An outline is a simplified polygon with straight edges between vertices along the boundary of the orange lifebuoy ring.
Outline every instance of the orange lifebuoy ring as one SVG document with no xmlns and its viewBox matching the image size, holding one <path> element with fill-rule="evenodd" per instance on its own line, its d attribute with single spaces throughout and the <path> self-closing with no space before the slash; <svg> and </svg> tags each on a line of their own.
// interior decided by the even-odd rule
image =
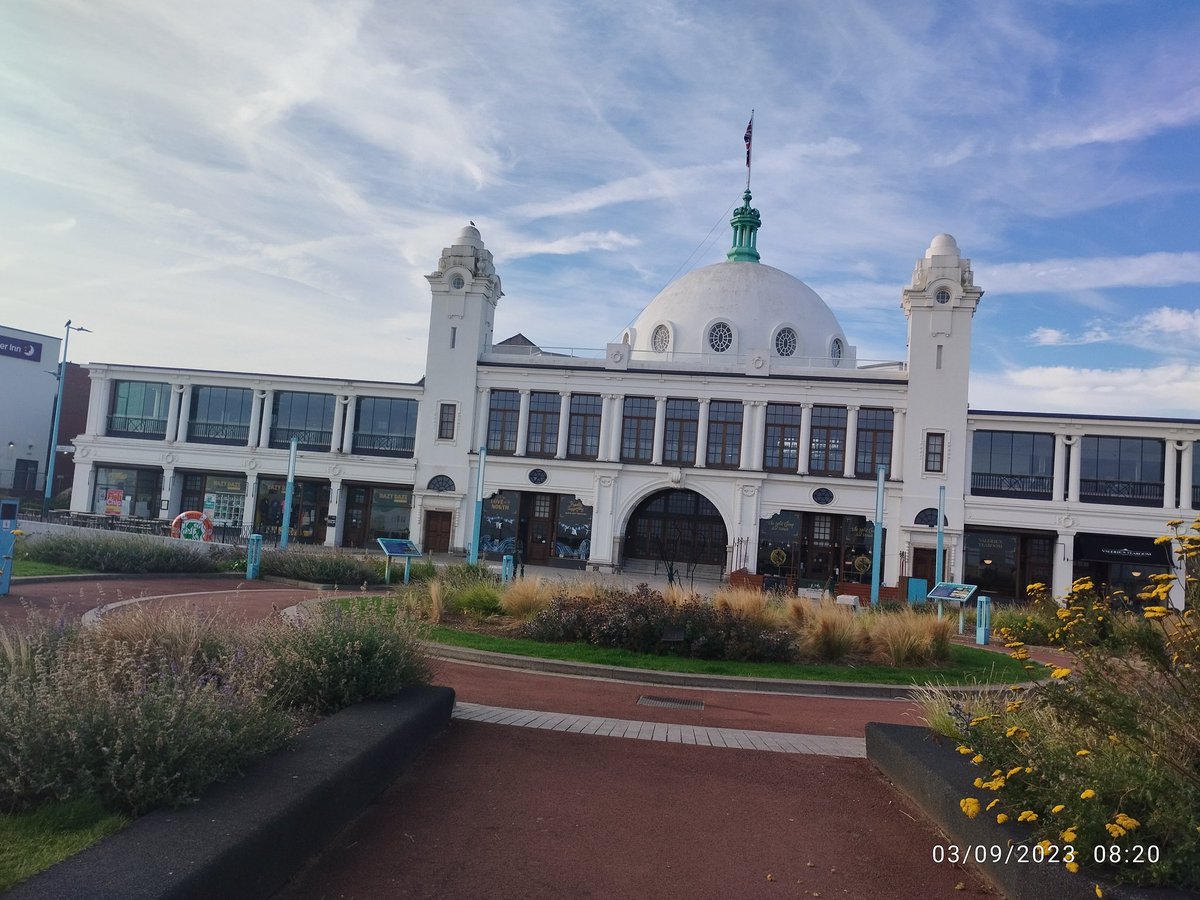
<svg viewBox="0 0 1200 900">
<path fill-rule="evenodd" d="M 207 542 L 211 542 L 213 538 L 213 524 L 211 518 L 201 511 L 191 510 L 177 515 L 171 525 L 171 537 L 189 540 L 199 540 Z"/>
</svg>

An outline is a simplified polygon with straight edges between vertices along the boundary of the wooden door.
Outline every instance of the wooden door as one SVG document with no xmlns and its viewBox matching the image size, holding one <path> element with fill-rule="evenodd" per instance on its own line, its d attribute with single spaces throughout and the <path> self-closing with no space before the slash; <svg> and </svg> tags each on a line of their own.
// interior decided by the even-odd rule
<svg viewBox="0 0 1200 900">
<path fill-rule="evenodd" d="M 554 535 L 554 510 L 553 495 L 537 494 L 533 496 L 529 511 L 529 523 L 526 544 L 527 562 L 532 565 L 545 565 L 549 557 Z"/>
<path fill-rule="evenodd" d="M 448 553 L 450 546 L 452 519 L 452 513 L 445 511 L 427 510 L 425 514 L 424 523 L 424 553 Z"/>
<path fill-rule="evenodd" d="M 912 577 L 925 579 L 931 590 L 935 585 L 936 549 L 918 547 L 913 549 L 911 572 Z M 944 564 L 945 556 L 945 551 L 943 551 L 943 581 L 948 577 Z"/>
</svg>

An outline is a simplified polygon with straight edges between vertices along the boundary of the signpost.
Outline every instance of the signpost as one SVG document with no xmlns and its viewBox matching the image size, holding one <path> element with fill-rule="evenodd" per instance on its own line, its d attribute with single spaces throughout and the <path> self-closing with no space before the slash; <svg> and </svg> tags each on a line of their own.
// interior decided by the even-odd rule
<svg viewBox="0 0 1200 900">
<path fill-rule="evenodd" d="M 387 557 L 385 565 L 385 583 L 390 584 L 390 561 L 392 557 L 404 558 L 405 562 L 404 575 L 404 584 L 408 584 L 410 580 L 410 564 L 412 557 L 420 558 L 423 554 L 413 541 L 405 539 L 378 538 L 377 542 Z"/>
<path fill-rule="evenodd" d="M 927 599 L 936 600 L 938 604 L 937 616 L 940 621 L 944 616 L 943 605 L 945 601 L 957 602 L 959 607 L 959 634 L 963 633 L 964 625 L 964 604 L 969 601 L 977 590 L 979 586 L 939 581 L 933 589 L 927 594 Z"/>
</svg>

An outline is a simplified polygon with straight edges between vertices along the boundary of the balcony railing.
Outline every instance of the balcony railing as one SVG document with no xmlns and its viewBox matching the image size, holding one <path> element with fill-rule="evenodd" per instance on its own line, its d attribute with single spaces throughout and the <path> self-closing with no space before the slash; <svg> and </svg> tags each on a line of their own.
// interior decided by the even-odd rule
<svg viewBox="0 0 1200 900">
<path fill-rule="evenodd" d="M 1164 492 L 1163 482 L 1117 481 L 1090 479 L 1082 479 L 1080 483 L 1080 498 L 1081 502 L 1154 507 L 1161 506 L 1163 502 Z"/>
<path fill-rule="evenodd" d="M 213 423 L 193 421 L 189 423 L 188 432 L 188 441 L 199 443 L 246 446 L 249 438 L 249 424 Z"/>
<path fill-rule="evenodd" d="M 123 416 L 112 415 L 108 419 L 106 435 L 110 436 L 154 440 L 161 440 L 166 438 L 167 419 Z"/>
<path fill-rule="evenodd" d="M 978 496 L 991 496 L 1047 500 L 1052 499 L 1053 485 L 1053 477 L 1048 475 L 983 473 L 973 472 L 971 476 L 971 494 Z"/>
<path fill-rule="evenodd" d="M 269 447 L 276 449 L 289 449 L 290 443 L 293 436 L 297 438 L 298 449 L 313 451 L 330 451 L 332 439 L 332 431 L 328 431 L 305 429 L 294 429 L 273 427 L 270 431 Z"/>
<path fill-rule="evenodd" d="M 396 435 L 370 434 L 355 432 L 353 436 L 352 449 L 353 454 L 404 457 L 412 457 L 414 453 L 414 435 Z"/>
</svg>

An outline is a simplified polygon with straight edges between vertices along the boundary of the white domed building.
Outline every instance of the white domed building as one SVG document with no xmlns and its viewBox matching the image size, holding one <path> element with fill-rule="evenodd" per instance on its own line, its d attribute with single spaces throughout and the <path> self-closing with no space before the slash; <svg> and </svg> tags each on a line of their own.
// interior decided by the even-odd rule
<svg viewBox="0 0 1200 900">
<path fill-rule="evenodd" d="M 1026 583 L 1047 582 L 1061 595 L 1080 574 L 1111 586 L 1130 587 L 1171 564 L 1154 540 L 1168 519 L 1192 517 L 1200 504 L 1200 421 L 969 410 L 967 400 L 973 314 L 983 294 L 952 236 L 936 235 L 899 293 L 909 335 L 906 361 L 861 361 L 831 308 L 801 280 L 759 261 L 756 239 L 760 218 L 748 190 L 732 218 L 733 238 L 727 261 L 692 271 L 662 290 L 613 342 L 591 354 L 544 351 L 522 334 L 495 342 L 492 322 L 503 292 L 490 251 L 474 226 L 465 227 L 428 276 L 432 300 L 425 376 L 419 383 L 295 377 L 92 363 L 88 432 L 76 440 L 73 514 L 78 518 L 167 523 L 186 509 L 207 511 L 227 540 L 280 534 L 289 443 L 299 443 L 291 534 L 299 542 L 372 549 L 378 537 L 409 537 L 428 552 L 520 557 L 526 564 L 721 577 L 737 572 L 791 586 L 836 585 L 864 597 L 877 570 L 885 599 L 919 595 L 936 579 L 971 583 L 997 599 L 1022 597 Z"/>
</svg>

